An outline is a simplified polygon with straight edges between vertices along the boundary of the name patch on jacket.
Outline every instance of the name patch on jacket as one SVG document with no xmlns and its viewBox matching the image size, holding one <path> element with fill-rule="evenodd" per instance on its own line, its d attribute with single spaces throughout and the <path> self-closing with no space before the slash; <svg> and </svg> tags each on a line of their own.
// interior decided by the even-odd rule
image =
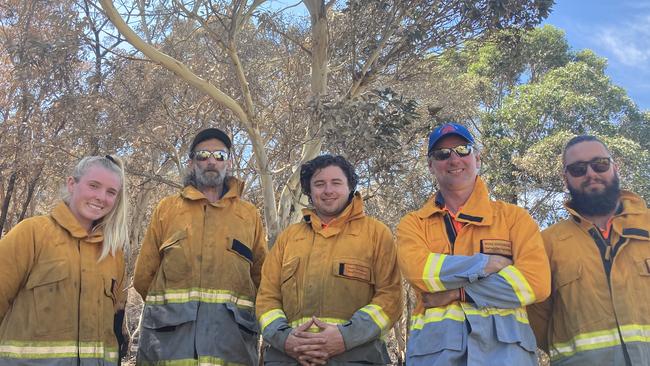
<svg viewBox="0 0 650 366">
<path fill-rule="evenodd" d="M 512 259 L 512 242 L 507 240 L 493 239 L 481 239 L 481 245 L 480 252 L 484 254 L 496 255 L 500 255 Z"/>
<path fill-rule="evenodd" d="M 372 281 L 371 280 L 371 275 L 370 268 L 359 264 L 347 263 L 339 263 L 339 275 L 346 277 L 360 280 L 368 282 Z"/>
<path fill-rule="evenodd" d="M 253 262 L 253 254 L 251 249 L 249 248 L 244 244 L 238 240 L 233 238 L 232 243 L 230 250 L 236 254 L 242 257 L 251 263 Z"/>
</svg>

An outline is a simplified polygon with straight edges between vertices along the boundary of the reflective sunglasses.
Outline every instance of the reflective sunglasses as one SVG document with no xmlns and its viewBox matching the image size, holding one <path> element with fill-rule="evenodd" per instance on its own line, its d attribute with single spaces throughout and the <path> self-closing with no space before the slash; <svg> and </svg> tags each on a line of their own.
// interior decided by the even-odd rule
<svg viewBox="0 0 650 366">
<path fill-rule="evenodd" d="M 587 172 L 587 167 L 590 166 L 593 171 L 597 173 L 603 173 L 609 170 L 611 163 L 611 157 L 599 157 L 593 159 L 590 161 L 581 161 L 570 164 L 565 167 L 565 171 L 566 171 L 573 177 L 579 177 L 584 176 Z"/>
<path fill-rule="evenodd" d="M 191 153 L 190 157 L 198 161 L 203 161 L 207 160 L 212 156 L 215 160 L 219 161 L 223 161 L 228 160 L 230 154 L 226 151 L 220 150 L 213 151 L 203 150 L 198 150 Z"/>
<path fill-rule="evenodd" d="M 452 152 L 454 152 L 460 157 L 465 157 L 472 153 L 474 147 L 470 144 L 465 145 L 461 145 L 451 148 L 444 148 L 436 149 L 432 150 L 429 154 L 432 158 L 436 160 L 441 161 L 448 159 L 451 157 Z"/>
</svg>

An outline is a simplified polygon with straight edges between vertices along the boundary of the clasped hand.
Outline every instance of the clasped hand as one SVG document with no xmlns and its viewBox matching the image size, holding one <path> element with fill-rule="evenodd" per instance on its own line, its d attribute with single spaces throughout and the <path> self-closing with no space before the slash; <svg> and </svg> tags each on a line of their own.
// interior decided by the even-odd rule
<svg viewBox="0 0 650 366">
<path fill-rule="evenodd" d="M 345 347 L 343 338 L 337 326 L 323 322 L 316 317 L 312 317 L 310 320 L 293 329 L 285 342 L 285 353 L 299 362 L 301 366 L 325 365 L 328 359 L 345 351 Z M 307 331 L 312 326 L 318 327 L 319 331 L 318 333 Z"/>
</svg>

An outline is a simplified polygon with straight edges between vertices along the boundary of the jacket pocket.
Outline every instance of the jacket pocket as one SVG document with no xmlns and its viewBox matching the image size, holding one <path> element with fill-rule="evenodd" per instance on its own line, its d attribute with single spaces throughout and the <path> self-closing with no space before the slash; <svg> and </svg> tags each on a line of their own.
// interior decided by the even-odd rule
<svg viewBox="0 0 650 366">
<path fill-rule="evenodd" d="M 552 290 L 554 292 L 553 311 L 554 314 L 552 328 L 555 336 L 565 340 L 568 336 L 582 332 L 584 329 L 588 329 L 591 324 L 602 321 L 608 312 L 602 303 L 593 300 L 595 295 L 585 292 L 586 289 L 593 289 L 589 291 L 608 291 L 593 284 L 593 278 L 597 275 L 589 274 L 583 274 L 583 267 L 581 262 L 562 262 L 552 278 L 553 283 Z M 582 309 L 577 312 L 576 309 Z"/>
<path fill-rule="evenodd" d="M 38 263 L 31 272 L 25 286 L 27 290 L 31 290 L 33 295 L 34 310 L 36 317 L 36 323 L 35 332 L 39 335 L 45 335 L 70 330 L 73 326 L 69 302 L 75 299 L 71 292 L 72 290 L 66 280 L 69 276 L 69 267 L 65 258 Z"/>
<path fill-rule="evenodd" d="M 159 252 L 162 257 L 161 264 L 161 270 L 164 277 L 164 288 L 182 288 L 187 286 L 188 282 L 191 278 L 191 265 L 188 259 L 187 248 L 187 234 L 185 230 L 181 230 L 176 232 L 160 246 Z"/>
<path fill-rule="evenodd" d="M 498 341 L 502 343 L 515 344 L 519 345 L 521 348 L 529 353 L 534 354 L 537 347 L 534 335 L 530 327 L 526 324 L 522 324 L 511 318 L 501 318 L 495 317 L 494 321 L 495 323 L 496 333 Z M 513 364 L 517 364 L 515 361 Z"/>
<path fill-rule="evenodd" d="M 198 308 L 198 302 L 188 302 L 188 303 L 157 305 L 151 305 L 145 304 L 141 321 L 144 328 L 161 331 L 163 332 L 175 330 L 176 327 L 183 324 L 195 321 Z"/>
<path fill-rule="evenodd" d="M 109 340 L 109 344 L 113 345 L 113 341 L 116 336 L 114 327 L 115 323 L 114 324 L 117 303 L 117 299 L 114 292 L 118 282 L 112 277 L 102 277 L 103 287 L 103 293 L 101 297 L 101 304 L 102 308 L 100 313 L 102 318 L 99 321 L 103 334 L 112 336 L 109 338 L 105 336 L 105 339 Z"/>
<path fill-rule="evenodd" d="M 296 274 L 300 263 L 300 257 L 296 257 L 290 259 L 282 265 L 281 272 L 281 292 L 283 304 L 283 309 L 286 316 L 290 319 L 294 319 L 298 314 L 300 309 L 300 305 L 298 289 L 298 279 Z"/>
<path fill-rule="evenodd" d="M 375 280 L 372 266 L 366 261 L 356 258 L 352 258 L 340 257 L 333 260 L 331 267 L 332 283 L 326 290 L 328 293 L 325 300 L 326 308 L 339 309 L 351 310 L 350 315 L 359 308 L 368 304 L 372 298 L 374 293 L 374 284 Z M 342 302 L 343 298 L 347 301 Z"/>
<path fill-rule="evenodd" d="M 245 332 L 246 334 L 251 335 L 256 337 L 259 332 L 259 326 L 257 321 L 253 313 L 249 311 L 238 308 L 237 306 L 231 303 L 226 303 L 225 305 L 228 310 L 232 315 L 235 322 L 239 327 L 241 331 Z"/>
<path fill-rule="evenodd" d="M 435 355 L 445 350 L 462 351 L 467 341 L 464 335 L 465 322 L 447 319 L 446 320 L 427 323 L 423 325 L 422 329 L 411 330 L 407 347 L 407 352 L 409 356 L 414 356 Z M 426 314 L 434 310 L 430 309 L 425 312 Z"/>
<path fill-rule="evenodd" d="M 230 242 L 229 246 L 227 250 L 236 255 L 247 262 L 252 266 L 253 260 L 253 254 L 252 249 L 242 242 L 237 239 L 233 238 Z"/>
<path fill-rule="evenodd" d="M 633 296 L 638 305 L 631 310 L 636 314 L 638 314 L 635 319 L 647 319 L 648 314 L 650 314 L 650 291 L 647 290 L 650 288 L 650 258 L 644 258 L 643 253 L 641 258 L 635 261 L 635 269 L 639 276 L 631 276 L 626 284 L 628 289 L 633 288 L 635 293 L 627 295 L 629 296 Z"/>
<path fill-rule="evenodd" d="M 643 277 L 650 277 L 650 258 L 643 258 L 645 259 L 637 260 L 636 262 L 636 266 L 638 270 L 639 275 Z"/>
<path fill-rule="evenodd" d="M 245 297 L 254 298 L 256 293 L 256 288 L 251 276 L 251 271 L 253 260 L 253 252 L 246 242 L 241 241 L 236 238 L 228 236 L 225 256 L 223 265 L 230 269 L 220 274 L 222 286 L 233 291 L 239 295 Z"/>
<path fill-rule="evenodd" d="M 582 272 L 582 266 L 578 264 L 579 265 L 567 266 L 562 268 L 555 273 L 554 280 L 554 289 L 558 290 L 580 279 Z"/>
</svg>

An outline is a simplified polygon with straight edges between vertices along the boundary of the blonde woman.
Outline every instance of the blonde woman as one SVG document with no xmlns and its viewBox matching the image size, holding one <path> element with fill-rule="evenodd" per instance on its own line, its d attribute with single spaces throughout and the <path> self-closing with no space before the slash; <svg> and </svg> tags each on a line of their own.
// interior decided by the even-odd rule
<svg viewBox="0 0 650 366">
<path fill-rule="evenodd" d="M 109 156 L 94 156 L 81 159 L 66 182 L 64 198 L 48 215 L 29 218 L 18 224 L 0 240 L 0 365 L 118 365 L 118 339 L 122 339 L 121 328 L 124 304 L 126 299 L 124 261 L 123 251 L 128 242 L 126 184 L 122 162 L 117 158 Z"/>
</svg>

